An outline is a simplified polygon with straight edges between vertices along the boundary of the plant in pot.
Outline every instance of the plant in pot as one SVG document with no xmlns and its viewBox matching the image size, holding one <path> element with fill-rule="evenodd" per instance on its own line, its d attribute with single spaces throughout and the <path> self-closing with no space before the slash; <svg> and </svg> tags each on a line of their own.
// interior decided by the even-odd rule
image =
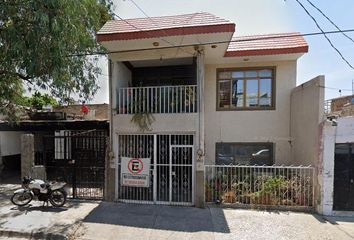
<svg viewBox="0 0 354 240">
<path fill-rule="evenodd" d="M 133 115 L 131 119 L 131 121 L 139 127 L 140 131 L 144 132 L 147 131 L 151 131 L 151 125 L 155 120 L 155 119 L 152 113 L 147 111 L 146 108 L 144 109 L 145 100 L 144 99 L 139 97 L 138 100 L 132 103 L 133 105 L 135 110 Z"/>
</svg>

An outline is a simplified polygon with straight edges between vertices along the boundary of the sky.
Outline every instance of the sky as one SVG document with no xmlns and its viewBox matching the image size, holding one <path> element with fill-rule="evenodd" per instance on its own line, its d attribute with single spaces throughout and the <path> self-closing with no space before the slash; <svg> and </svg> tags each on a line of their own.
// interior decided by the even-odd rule
<svg viewBox="0 0 354 240">
<path fill-rule="evenodd" d="M 319 32 L 319 30 L 311 19 L 298 4 L 295 0 L 134 0 L 150 17 L 157 16 L 181 14 L 199 12 L 203 11 L 208 12 L 236 23 L 236 27 L 235 36 L 269 33 L 288 32 L 297 32 L 306 33 Z M 354 70 L 349 67 L 339 56 L 322 35 L 305 37 L 309 45 L 309 52 L 303 56 L 298 60 L 297 86 L 319 75 L 325 75 L 326 81 L 325 99 L 329 99 L 341 96 L 338 89 L 342 89 L 342 96 L 352 94 L 352 81 L 354 81 Z M 320 9 L 335 23 L 343 30 L 348 29 L 354 29 L 354 0 L 310 0 Z M 354 43 L 340 34 L 330 34 L 329 37 L 333 43 L 341 52 L 353 66 L 354 64 Z M 114 0 L 115 7 L 114 12 L 125 19 L 145 16 L 130 0 Z M 103 57 L 99 64 L 102 68 L 102 74 L 99 80 L 100 89 L 92 102 L 97 103 L 108 103 L 108 89 L 107 60 Z M 307 3 L 307 0 L 300 0 L 316 19 L 324 31 L 331 31 L 336 30 L 325 18 Z M 346 33 L 354 39 L 354 32 Z"/>
</svg>

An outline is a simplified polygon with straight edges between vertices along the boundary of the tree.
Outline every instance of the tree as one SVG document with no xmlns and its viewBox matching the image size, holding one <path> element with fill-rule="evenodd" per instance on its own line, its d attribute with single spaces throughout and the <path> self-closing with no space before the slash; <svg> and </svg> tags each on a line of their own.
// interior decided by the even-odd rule
<svg viewBox="0 0 354 240">
<path fill-rule="evenodd" d="M 37 91 L 30 97 L 24 97 L 23 102 L 21 105 L 30 107 L 31 109 L 42 110 L 44 106 L 49 105 L 54 106 L 58 105 L 58 104 L 57 100 L 48 94 L 41 94 L 41 93 Z"/>
<path fill-rule="evenodd" d="M 97 66 L 98 56 L 89 56 L 85 53 L 102 52 L 102 49 L 95 40 L 95 35 L 105 22 L 112 18 L 112 0 L 0 0 L 0 113 L 6 114 L 13 119 L 17 112 L 21 110 L 24 90 L 36 90 L 45 89 L 62 102 L 68 101 L 71 93 L 76 93 L 79 99 L 91 99 L 98 89 L 97 80 L 100 70 Z"/>
</svg>

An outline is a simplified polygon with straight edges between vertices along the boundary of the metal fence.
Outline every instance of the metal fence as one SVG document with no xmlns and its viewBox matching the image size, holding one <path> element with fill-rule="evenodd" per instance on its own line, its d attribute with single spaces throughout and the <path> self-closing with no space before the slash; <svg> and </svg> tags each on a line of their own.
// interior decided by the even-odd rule
<svg viewBox="0 0 354 240">
<path fill-rule="evenodd" d="M 197 85 L 180 85 L 178 86 L 136 87 L 122 88 L 117 89 L 117 100 L 118 104 L 117 109 L 117 114 L 132 114 L 144 112 L 145 113 L 193 113 L 197 112 Z"/>
<path fill-rule="evenodd" d="M 207 203 L 222 203 L 248 205 L 273 206 L 298 207 L 303 207 L 310 208 L 314 206 L 314 192 L 313 188 L 314 174 L 314 168 L 301 166 L 267 166 L 221 165 L 205 165 L 205 199 Z"/>
</svg>

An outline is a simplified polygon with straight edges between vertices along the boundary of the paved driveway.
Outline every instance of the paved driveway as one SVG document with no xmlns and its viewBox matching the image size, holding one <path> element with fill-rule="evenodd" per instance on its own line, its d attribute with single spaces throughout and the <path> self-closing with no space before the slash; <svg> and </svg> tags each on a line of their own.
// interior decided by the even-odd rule
<svg viewBox="0 0 354 240">
<path fill-rule="evenodd" d="M 248 239 L 252 240 L 261 239 L 331 239 L 335 240 L 346 239 L 354 239 L 354 219 L 346 218 L 331 218 L 325 219 L 317 215 L 289 212 L 273 212 L 233 209 L 209 208 L 204 209 L 180 207 L 106 203 L 101 203 L 98 207 L 93 210 L 83 221 L 80 228 L 76 233 L 76 239 L 124 239 L 128 240 L 149 239 L 157 240 L 162 239 L 201 239 L 205 240 L 212 239 Z"/>
<path fill-rule="evenodd" d="M 43 202 L 35 201 L 31 202 L 28 206 L 20 207 L 15 206 L 10 202 L 10 198 L 14 190 L 19 188 L 20 184 L 4 184 L 0 184 L 0 239 L 6 237 L 16 237 L 29 238 L 33 237 L 40 238 L 46 238 L 64 239 L 74 234 L 78 227 L 81 220 L 89 214 L 95 207 L 99 205 L 99 202 L 69 201 L 63 208 L 43 207 Z"/>
</svg>

